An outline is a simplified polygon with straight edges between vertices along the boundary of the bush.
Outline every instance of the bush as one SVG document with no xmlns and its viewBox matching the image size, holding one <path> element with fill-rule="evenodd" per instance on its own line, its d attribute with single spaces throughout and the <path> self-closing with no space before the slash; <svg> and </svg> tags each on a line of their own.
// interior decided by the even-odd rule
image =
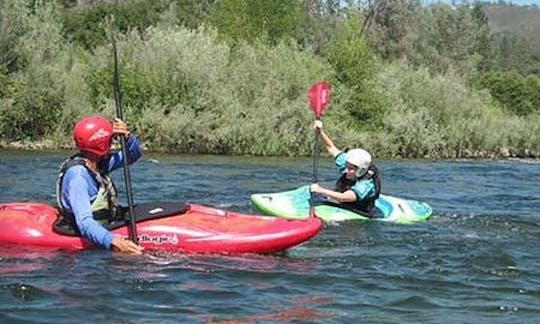
<svg viewBox="0 0 540 324">
<path fill-rule="evenodd" d="M 19 57 L 19 62 L 24 62 L 20 68 L 24 68 L 11 73 L 6 83 L 5 94 L 0 107 L 0 131 L 7 140 L 39 139 L 56 127 L 58 119 L 63 107 L 65 66 L 61 64 L 64 51 L 61 34 L 61 27 L 54 2 L 40 2 L 35 4 L 32 10 L 20 2 L 13 2 L 9 12 L 12 30 L 16 30 L 17 37 L 11 39 L 12 46 L 11 50 Z"/>
<path fill-rule="evenodd" d="M 503 106 L 505 110 L 519 116 L 526 116 L 536 111 L 540 111 L 540 78 L 532 75 L 526 78 L 516 72 L 512 72 L 504 72 L 492 73 L 484 75 L 480 81 L 481 86 L 489 90 L 492 96 Z"/>
<path fill-rule="evenodd" d="M 360 34 L 361 27 L 359 23 L 361 20 L 353 14 L 345 23 L 338 34 L 339 36 L 329 43 L 327 57 L 336 72 L 336 81 L 344 86 L 341 92 L 341 99 L 345 109 L 349 112 L 351 120 L 350 122 L 360 128 L 368 130 L 376 129 L 382 125 L 382 119 L 384 115 L 385 105 L 380 99 L 380 94 L 375 91 L 371 83 L 376 68 L 378 63 L 376 57 Z"/>
<path fill-rule="evenodd" d="M 169 1 L 163 0 L 136 0 L 112 4 L 106 3 L 100 3 L 87 7 L 78 7 L 66 8 L 63 13 L 65 32 L 64 36 L 68 39 L 74 41 L 76 45 L 82 46 L 88 50 L 92 50 L 98 46 L 105 44 L 109 42 L 106 28 L 107 24 L 106 21 L 111 20 L 114 27 L 121 32 L 125 33 L 131 30 L 136 30 L 142 33 L 148 27 L 156 24 L 160 18 L 160 13 L 167 9 Z"/>
<path fill-rule="evenodd" d="M 167 29 L 149 27 L 143 38 L 133 32 L 118 41 L 118 47 L 125 112 L 143 141 L 153 149 L 183 152 L 237 154 L 278 155 L 308 154 L 313 141 L 309 123 L 313 116 L 307 106 L 306 92 L 310 84 L 330 74 L 330 69 L 311 54 L 299 51 L 293 44 L 281 43 L 273 48 L 258 42 L 252 45 L 242 42 L 238 43 L 233 52 L 223 43 L 218 40 L 216 32 L 202 28 L 194 31 L 180 26 Z M 90 88 L 92 103 L 102 111 L 107 110 L 112 96 L 110 82 L 112 72 L 110 47 L 99 47 L 91 61 L 90 73 L 85 80 Z"/>
<path fill-rule="evenodd" d="M 433 156 L 462 157 L 519 145 L 529 136 L 526 123 L 519 118 L 510 116 L 491 104 L 489 95 L 468 89 L 460 78 L 450 73 L 445 75 L 431 76 L 425 69 L 413 70 L 402 64 L 389 65 L 380 75 L 377 82 L 381 92 L 387 94 L 390 105 L 384 121 L 386 134 L 397 144 L 399 154 L 406 157 Z"/>
</svg>

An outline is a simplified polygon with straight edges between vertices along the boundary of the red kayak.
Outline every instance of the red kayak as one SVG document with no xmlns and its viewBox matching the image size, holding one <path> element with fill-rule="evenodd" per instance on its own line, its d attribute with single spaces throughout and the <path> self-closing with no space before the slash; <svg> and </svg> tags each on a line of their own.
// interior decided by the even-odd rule
<svg viewBox="0 0 540 324">
<path fill-rule="evenodd" d="M 135 211 L 139 244 L 149 250 L 180 251 L 186 253 L 269 253 L 282 251 L 304 242 L 314 236 L 320 231 L 322 223 L 317 217 L 306 220 L 289 220 L 280 218 L 243 214 L 195 204 L 182 204 L 183 208 L 167 213 L 158 202 L 136 206 Z M 14 244 L 26 246 L 36 246 L 67 249 L 78 249 L 96 248 L 93 244 L 82 237 L 60 234 L 53 227 L 59 212 L 55 207 L 41 203 L 21 202 L 0 204 L 0 244 Z M 123 222 L 114 227 L 107 226 L 112 232 L 129 237 L 129 223 Z"/>
</svg>

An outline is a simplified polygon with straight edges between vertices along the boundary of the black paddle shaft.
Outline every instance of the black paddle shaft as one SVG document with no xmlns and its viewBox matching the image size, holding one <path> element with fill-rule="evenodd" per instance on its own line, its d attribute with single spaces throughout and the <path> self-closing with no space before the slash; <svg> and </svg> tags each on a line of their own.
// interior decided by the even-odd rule
<svg viewBox="0 0 540 324">
<path fill-rule="evenodd" d="M 315 136 L 314 149 L 313 164 L 312 183 L 314 183 L 318 182 L 317 176 L 318 170 L 318 166 L 320 154 L 320 130 L 318 129 L 316 130 L 315 131 Z"/>
<path fill-rule="evenodd" d="M 124 175 L 127 196 L 128 204 L 128 214 L 130 222 L 130 240 L 136 244 L 138 241 L 136 223 L 134 215 L 134 207 L 131 183 L 131 178 L 129 168 L 129 163 L 127 157 L 128 152 L 124 136 L 120 136 L 121 150 L 122 150 Z M 115 100 L 117 117 L 123 121 L 122 100 L 122 95 L 120 85 L 116 44 L 113 35 L 114 63 L 114 68 L 113 85 Z"/>
<path fill-rule="evenodd" d="M 315 132 L 315 136 L 313 160 L 313 164 L 312 183 L 316 183 L 318 182 L 317 178 L 318 166 L 320 154 L 320 129 L 316 129 Z M 310 216 L 314 214 L 314 196 L 313 191 L 312 193 L 310 189 Z"/>
</svg>

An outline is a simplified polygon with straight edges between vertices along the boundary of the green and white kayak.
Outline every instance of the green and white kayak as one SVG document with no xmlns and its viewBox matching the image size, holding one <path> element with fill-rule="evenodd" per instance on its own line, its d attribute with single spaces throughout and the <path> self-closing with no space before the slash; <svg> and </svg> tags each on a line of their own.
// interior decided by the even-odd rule
<svg viewBox="0 0 540 324">
<path fill-rule="evenodd" d="M 334 222 L 348 220 L 369 220 L 389 222 L 404 224 L 423 221 L 430 217 L 432 213 L 432 208 L 426 203 L 413 200 L 404 199 L 382 194 L 381 194 L 375 203 L 376 210 L 372 217 L 353 211 L 336 206 L 336 204 L 327 204 L 322 200 L 316 199 L 315 214 L 325 222 Z M 297 189 L 286 192 L 253 194 L 251 197 L 251 201 L 255 208 L 264 214 L 294 219 L 303 219 L 308 218 L 310 207 L 310 197 L 309 186 L 304 186 Z"/>
</svg>

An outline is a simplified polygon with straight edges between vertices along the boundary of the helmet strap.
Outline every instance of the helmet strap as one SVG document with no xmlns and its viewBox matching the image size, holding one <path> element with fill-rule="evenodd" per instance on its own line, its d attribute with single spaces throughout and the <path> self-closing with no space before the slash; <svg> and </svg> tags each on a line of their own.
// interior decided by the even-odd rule
<svg viewBox="0 0 540 324">
<path fill-rule="evenodd" d="M 370 179 L 374 174 L 374 172 L 368 168 L 368 170 L 362 175 L 361 176 L 357 175 L 357 178 L 360 179 Z"/>
</svg>

